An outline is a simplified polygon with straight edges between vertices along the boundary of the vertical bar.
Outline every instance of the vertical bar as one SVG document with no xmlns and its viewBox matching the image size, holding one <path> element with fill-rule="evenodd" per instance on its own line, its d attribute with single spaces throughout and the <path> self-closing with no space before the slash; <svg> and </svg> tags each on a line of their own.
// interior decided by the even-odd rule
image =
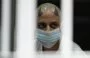
<svg viewBox="0 0 90 58">
<path fill-rule="evenodd" d="M 63 57 L 64 58 L 70 58 L 71 52 L 71 47 L 72 33 L 72 24 L 73 26 L 72 21 L 72 7 L 73 3 L 72 5 L 72 0 L 62 0 L 61 3 L 61 10 L 62 8 L 61 12 L 62 10 L 61 16 L 62 14 L 61 18 L 62 20 L 61 24 L 62 28 L 61 26 L 62 30 L 62 35 L 61 48 L 63 50 L 61 50 Z"/>
<path fill-rule="evenodd" d="M 2 43 L 1 47 L 1 51 L 3 56 L 8 56 L 10 47 L 10 12 L 11 6 L 10 8 L 11 2 L 10 0 L 2 0 L 2 20 L 1 33 L 1 39 L 2 37 L 1 45 Z"/>
<path fill-rule="evenodd" d="M 17 55 L 17 58 L 34 58 L 35 54 L 34 55 L 35 49 L 34 51 L 35 44 L 34 43 L 34 39 L 35 35 L 34 37 L 35 27 L 36 27 L 35 24 L 36 20 L 35 22 L 36 17 L 35 12 L 36 14 L 35 7 L 36 9 L 35 4 L 36 0 L 17 0 L 17 9 L 16 7 L 17 11 L 16 9 L 17 13 L 17 17 L 16 20 L 17 18 L 16 23 L 17 21 L 16 26 L 16 36 L 17 40 L 16 38 L 17 42 L 16 44 L 17 48 L 16 46 L 17 53 L 16 51 Z"/>
<path fill-rule="evenodd" d="M 2 7 L 2 0 L 0 0 L 0 53 L 1 51 L 1 13 L 2 9 L 1 11 Z"/>
</svg>

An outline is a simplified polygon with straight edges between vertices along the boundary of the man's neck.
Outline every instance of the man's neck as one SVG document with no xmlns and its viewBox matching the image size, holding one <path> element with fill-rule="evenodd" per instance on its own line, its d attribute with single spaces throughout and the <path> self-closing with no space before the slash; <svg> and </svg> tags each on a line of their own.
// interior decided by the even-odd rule
<svg viewBox="0 0 90 58">
<path fill-rule="evenodd" d="M 51 48 L 47 48 L 43 47 L 43 51 L 57 51 L 59 49 L 60 41 L 58 40 L 56 44 L 52 47 Z"/>
</svg>

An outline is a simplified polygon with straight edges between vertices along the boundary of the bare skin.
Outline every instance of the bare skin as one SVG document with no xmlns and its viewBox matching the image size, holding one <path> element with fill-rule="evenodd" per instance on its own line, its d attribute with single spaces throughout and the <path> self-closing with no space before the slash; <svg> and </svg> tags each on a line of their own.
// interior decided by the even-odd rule
<svg viewBox="0 0 90 58">
<path fill-rule="evenodd" d="M 37 23 L 39 29 L 41 29 L 48 32 L 49 31 L 53 30 L 57 28 L 59 28 L 60 24 L 60 23 L 59 19 L 60 21 L 59 16 L 56 15 L 52 12 L 47 12 L 43 13 L 40 17 L 39 15 L 38 21 L 38 25 Z M 56 41 L 58 42 L 53 46 L 54 47 L 48 48 L 43 47 L 43 51 L 57 51 L 59 47 L 60 41 Z"/>
</svg>

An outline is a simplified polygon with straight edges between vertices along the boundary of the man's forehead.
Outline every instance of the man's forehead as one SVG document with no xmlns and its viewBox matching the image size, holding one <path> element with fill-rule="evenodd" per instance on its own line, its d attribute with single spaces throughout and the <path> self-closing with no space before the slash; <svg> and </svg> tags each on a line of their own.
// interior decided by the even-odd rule
<svg viewBox="0 0 90 58">
<path fill-rule="evenodd" d="M 45 21 L 43 22 L 47 21 L 45 22 L 54 21 L 58 21 L 59 19 L 59 17 L 57 16 L 53 16 L 49 17 L 45 16 L 40 16 L 39 19 L 39 21 L 42 21 L 40 22 Z"/>
<path fill-rule="evenodd" d="M 55 18 L 60 17 L 55 15 L 55 14 L 44 14 L 38 17 L 41 18 Z"/>
<path fill-rule="evenodd" d="M 40 16 L 43 17 L 47 17 L 45 18 L 50 17 L 56 17 L 56 15 L 52 12 L 45 12 Z"/>
<path fill-rule="evenodd" d="M 54 20 L 59 20 L 59 16 L 57 16 L 54 14 L 44 14 L 40 16 L 39 15 L 39 20 L 44 21 L 54 21 L 52 20 L 56 21 Z"/>
</svg>

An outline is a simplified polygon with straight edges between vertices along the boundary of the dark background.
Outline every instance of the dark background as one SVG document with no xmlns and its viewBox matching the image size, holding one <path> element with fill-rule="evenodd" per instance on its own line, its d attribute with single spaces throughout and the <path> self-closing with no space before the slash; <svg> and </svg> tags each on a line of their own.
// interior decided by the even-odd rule
<svg viewBox="0 0 90 58">
<path fill-rule="evenodd" d="M 38 6 L 44 3 L 50 3 L 54 4 L 60 8 L 60 4 L 61 0 L 37 0 L 37 6 Z"/>
<path fill-rule="evenodd" d="M 74 17 L 73 24 L 74 22 L 73 26 L 74 24 L 73 28 L 74 32 L 73 31 L 74 35 L 74 42 L 75 42 L 80 45 L 81 48 L 86 51 L 86 50 L 90 50 L 90 0 L 74 0 L 74 15 L 73 19 Z"/>
</svg>

